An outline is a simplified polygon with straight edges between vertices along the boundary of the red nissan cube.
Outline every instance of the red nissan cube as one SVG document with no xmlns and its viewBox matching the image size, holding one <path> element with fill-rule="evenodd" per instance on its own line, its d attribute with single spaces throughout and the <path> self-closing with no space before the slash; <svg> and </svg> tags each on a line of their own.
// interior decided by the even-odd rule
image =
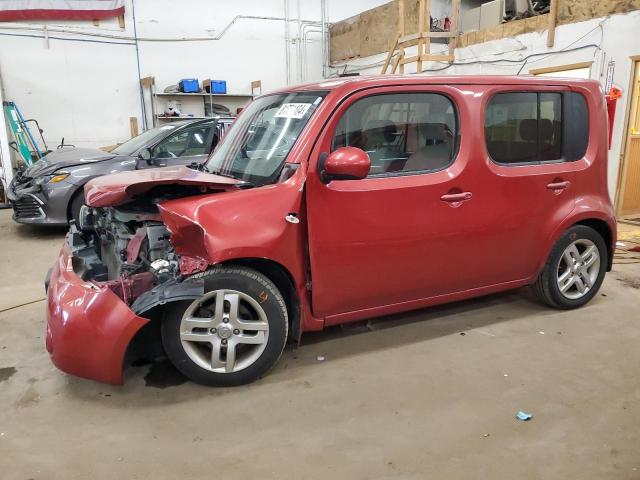
<svg viewBox="0 0 640 480">
<path fill-rule="evenodd" d="M 580 308 L 594 297 L 611 267 L 617 228 L 607 186 L 607 118 L 604 97 L 598 82 L 549 78 L 462 76 L 457 77 L 387 76 L 340 79 L 296 87 L 259 97 L 244 110 L 210 158 L 202 164 L 119 173 L 94 179 L 85 188 L 85 205 L 78 225 L 72 225 L 58 260 L 47 279 L 48 303 L 47 348 L 55 365 L 70 374 L 115 384 L 123 382 L 124 357 L 143 347 L 160 347 L 178 369 L 197 383 L 219 386 L 244 384 L 260 377 L 275 365 L 287 342 L 299 342 L 302 334 L 328 326 L 460 300 L 529 285 L 543 302 L 556 309 Z"/>
</svg>

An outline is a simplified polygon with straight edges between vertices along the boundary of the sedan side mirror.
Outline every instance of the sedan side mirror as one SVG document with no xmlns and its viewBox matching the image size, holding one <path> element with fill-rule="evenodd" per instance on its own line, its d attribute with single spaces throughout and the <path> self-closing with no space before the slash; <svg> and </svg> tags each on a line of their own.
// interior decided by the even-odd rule
<svg viewBox="0 0 640 480">
<path fill-rule="evenodd" d="M 371 164 L 368 154 L 359 148 L 353 147 L 341 147 L 327 155 L 326 153 L 321 156 L 319 160 L 318 169 L 321 181 L 326 184 L 333 180 L 354 180 L 363 179 L 367 177 L 369 173 Z"/>
<path fill-rule="evenodd" d="M 142 160 L 144 160 L 148 163 L 150 163 L 151 157 L 152 157 L 151 150 L 148 148 L 144 148 L 138 153 L 138 157 Z"/>
<path fill-rule="evenodd" d="M 148 148 L 143 148 L 138 154 L 138 160 L 136 163 L 136 169 L 140 169 L 140 162 L 145 162 L 149 166 L 165 166 L 156 159 L 152 158 L 152 151 Z"/>
</svg>

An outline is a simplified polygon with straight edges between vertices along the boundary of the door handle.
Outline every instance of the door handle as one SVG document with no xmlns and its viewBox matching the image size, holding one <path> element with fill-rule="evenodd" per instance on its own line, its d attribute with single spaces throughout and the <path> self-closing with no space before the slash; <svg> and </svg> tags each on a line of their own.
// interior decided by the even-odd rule
<svg viewBox="0 0 640 480">
<path fill-rule="evenodd" d="M 549 183 L 546 187 L 547 189 L 557 191 L 561 191 L 566 189 L 570 186 L 570 182 L 568 181 L 558 181 L 560 182 L 555 182 Z"/>
<path fill-rule="evenodd" d="M 446 194 L 441 196 L 440 199 L 445 202 L 453 204 L 458 204 L 469 200 L 473 197 L 471 192 L 462 192 L 460 193 Z"/>
</svg>

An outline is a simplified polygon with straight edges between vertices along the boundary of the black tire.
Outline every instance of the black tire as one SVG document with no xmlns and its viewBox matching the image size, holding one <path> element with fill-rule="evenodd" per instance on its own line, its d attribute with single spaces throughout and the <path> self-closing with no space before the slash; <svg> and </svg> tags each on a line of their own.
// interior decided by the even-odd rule
<svg viewBox="0 0 640 480">
<path fill-rule="evenodd" d="M 79 191 L 74 194 L 71 201 L 69 212 L 69 220 L 75 220 L 76 225 L 79 229 L 80 225 L 80 213 L 81 209 L 84 204 L 84 190 L 82 186 Z"/>
<path fill-rule="evenodd" d="M 252 269 L 238 266 L 216 266 L 211 269 L 193 276 L 192 278 L 204 278 L 205 293 L 221 290 L 233 290 L 243 293 L 259 303 L 266 316 L 268 327 L 268 335 L 266 346 L 260 355 L 253 363 L 238 371 L 230 372 L 215 372 L 204 368 L 196 363 L 184 349 L 180 335 L 180 328 L 183 315 L 192 302 L 175 302 L 169 305 L 165 311 L 161 329 L 163 346 L 168 357 L 175 367 L 186 376 L 197 383 L 210 386 L 233 386 L 245 384 L 255 381 L 265 374 L 276 364 L 282 353 L 286 342 L 288 331 L 288 317 L 284 299 L 274 284 L 267 277 Z"/>
<path fill-rule="evenodd" d="M 590 301 L 597 293 L 603 282 L 608 262 L 608 251 L 604 240 L 600 234 L 592 228 L 582 225 L 575 225 L 567 230 L 554 246 L 544 267 L 532 287 L 533 291 L 538 299 L 544 303 L 554 308 L 567 310 L 581 307 Z M 600 267 L 596 278 L 592 286 L 582 297 L 575 299 L 569 298 L 562 293 L 558 284 L 558 271 L 563 253 L 571 243 L 583 239 L 588 240 L 594 243 L 600 256 Z"/>
</svg>

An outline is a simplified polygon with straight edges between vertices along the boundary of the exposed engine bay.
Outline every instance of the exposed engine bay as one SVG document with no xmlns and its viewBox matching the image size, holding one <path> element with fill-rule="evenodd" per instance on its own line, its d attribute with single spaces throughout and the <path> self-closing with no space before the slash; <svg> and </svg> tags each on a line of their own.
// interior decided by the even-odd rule
<svg viewBox="0 0 640 480">
<path fill-rule="evenodd" d="M 81 225 L 71 227 L 69 240 L 73 253 L 74 272 L 86 281 L 91 281 L 98 286 L 107 286 L 129 304 L 140 295 L 156 286 L 179 277 L 179 260 L 170 241 L 170 234 L 155 208 L 141 208 L 133 203 L 119 207 L 84 208 Z"/>
</svg>

